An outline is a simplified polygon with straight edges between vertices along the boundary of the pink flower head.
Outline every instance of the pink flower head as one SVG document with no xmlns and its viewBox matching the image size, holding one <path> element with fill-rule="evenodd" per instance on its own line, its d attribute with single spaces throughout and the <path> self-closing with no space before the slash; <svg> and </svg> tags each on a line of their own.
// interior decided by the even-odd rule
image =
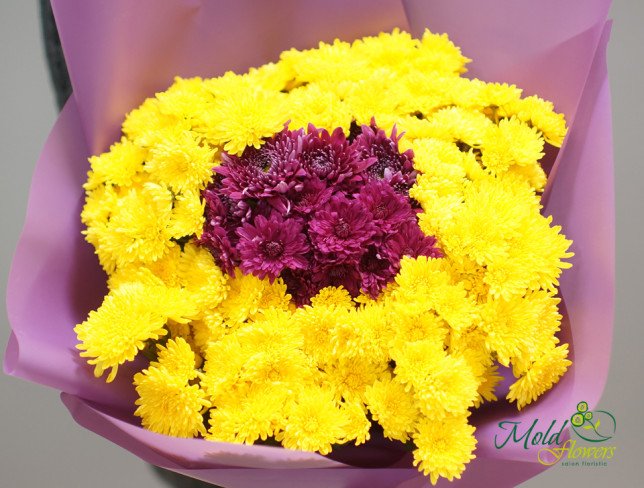
<svg viewBox="0 0 644 488">
<path fill-rule="evenodd" d="M 308 177 L 316 177 L 324 181 L 329 185 L 349 184 L 361 179 L 360 175 L 375 159 L 370 157 L 362 158 L 360 152 L 356 151 L 346 138 L 342 128 L 336 128 L 331 135 L 326 129 L 317 129 L 309 123 L 308 133 L 303 139 L 302 152 L 299 157 Z"/>
<path fill-rule="evenodd" d="M 322 287 L 319 283 L 315 283 L 312 278 L 314 275 L 311 270 L 294 270 L 286 269 L 282 272 L 281 277 L 286 285 L 288 293 L 292 296 L 293 302 L 298 306 L 302 306 L 310 304 L 310 299 L 317 294 Z"/>
<path fill-rule="evenodd" d="M 310 214 L 328 202 L 334 192 L 334 188 L 327 186 L 319 177 L 312 177 L 305 181 L 300 191 L 294 191 L 289 195 L 295 212 L 306 215 Z"/>
<path fill-rule="evenodd" d="M 371 180 L 363 186 L 357 198 L 373 216 L 373 222 L 381 234 L 395 232 L 398 227 L 404 222 L 415 221 L 415 214 L 409 202 L 409 199 L 398 193 L 386 182 L 382 180 Z"/>
<path fill-rule="evenodd" d="M 435 258 L 439 258 L 443 257 L 443 253 L 440 248 L 435 247 L 436 239 L 434 236 L 428 236 L 423 233 L 415 221 L 403 223 L 397 232 L 388 237 L 383 244 L 381 254 L 386 256 L 390 261 L 398 263 L 405 256 L 415 257 L 424 256 Z"/>
<path fill-rule="evenodd" d="M 358 295 L 360 291 L 360 274 L 356 262 L 347 261 L 347 262 L 327 264 L 321 264 L 313 270 L 312 279 L 318 290 L 329 286 L 333 286 L 337 287 L 342 286 L 354 297 Z"/>
<path fill-rule="evenodd" d="M 361 286 L 361 290 L 375 299 L 391 280 L 392 281 L 400 267 L 399 260 L 392 260 L 389 256 L 381 254 L 376 246 L 370 246 L 362 257 L 359 264 L 359 269 Z"/>
<path fill-rule="evenodd" d="M 233 277 L 235 273 L 235 269 L 240 263 L 239 253 L 230 238 L 231 234 L 223 227 L 219 223 L 214 223 L 206 226 L 198 243 L 208 248 L 214 258 L 216 263 L 227 273 Z"/>
<path fill-rule="evenodd" d="M 319 177 L 311 177 L 306 179 L 300 187 L 291 189 L 287 194 L 271 198 L 270 203 L 273 208 L 284 215 L 288 215 L 295 213 L 296 215 L 307 216 L 328 202 L 334 192 L 334 187 L 328 187 Z"/>
<path fill-rule="evenodd" d="M 341 194 L 335 194 L 331 200 L 315 213 L 309 224 L 309 233 L 313 247 L 322 260 L 330 260 L 336 262 L 341 262 L 362 254 L 366 245 L 370 243 L 377 230 L 373 222 L 372 216 L 362 203 L 356 200 L 350 200 Z"/>
<path fill-rule="evenodd" d="M 283 270 L 288 269 L 294 270 L 307 268 L 309 264 L 307 257 L 310 247 L 304 233 L 302 223 L 296 219 L 289 219 L 283 220 L 279 214 L 273 213 L 268 219 L 261 215 L 256 216 L 252 224 L 246 223 L 236 231 L 239 236 L 238 248 L 241 260 L 240 269 L 245 273 L 251 273 L 261 279 L 268 276 L 271 282 L 277 278 Z"/>
<path fill-rule="evenodd" d="M 375 161 L 365 170 L 371 179 L 385 180 L 399 193 L 407 195 L 409 189 L 415 182 L 417 173 L 413 166 L 413 151 L 408 150 L 400 154 L 398 147 L 398 142 L 401 136 L 397 136 L 397 130 L 395 126 L 389 138 L 383 130 L 375 127 L 375 119 L 370 126 L 363 125 L 361 134 L 357 136 L 352 145 L 361 155 L 363 159 L 375 158 Z"/>
<path fill-rule="evenodd" d="M 228 229 L 235 228 L 243 221 L 250 217 L 251 211 L 248 203 L 242 200 L 236 201 L 221 193 L 220 189 L 213 183 L 202 192 L 202 196 L 206 203 L 205 213 L 206 221 L 212 225 L 216 223 L 222 225 Z"/>
<path fill-rule="evenodd" d="M 235 200 L 240 200 L 244 198 L 267 198 L 277 195 L 281 195 L 292 189 L 302 185 L 302 178 L 307 175 L 297 157 L 301 153 L 304 134 L 303 130 L 291 131 L 284 129 L 262 145 L 259 149 L 252 147 L 246 148 L 240 157 L 224 153 L 222 157 L 222 164 L 214 170 L 222 177 L 221 190 L 224 194 Z"/>
</svg>

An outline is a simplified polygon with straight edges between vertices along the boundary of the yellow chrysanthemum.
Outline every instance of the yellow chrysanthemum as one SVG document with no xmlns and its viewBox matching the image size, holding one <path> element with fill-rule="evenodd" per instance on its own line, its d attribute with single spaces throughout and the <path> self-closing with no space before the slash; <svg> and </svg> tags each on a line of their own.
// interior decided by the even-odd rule
<svg viewBox="0 0 644 488">
<path fill-rule="evenodd" d="M 204 393 L 197 385 L 189 385 L 179 371 L 171 371 L 163 367 L 151 367 L 135 375 L 134 382 L 139 397 L 136 401 L 137 408 L 135 415 L 141 417 L 142 425 L 151 431 L 167 435 L 190 438 L 200 434 L 205 434 L 202 412 L 211 406 Z"/>
<path fill-rule="evenodd" d="M 258 148 L 263 143 L 263 138 L 271 136 L 282 129 L 289 116 L 285 109 L 283 94 L 279 92 L 271 92 L 256 86 L 252 89 L 237 89 L 215 98 L 208 112 L 204 114 L 204 126 L 198 129 L 211 144 L 221 146 L 228 153 L 237 155 L 241 154 L 246 147 L 250 146 Z"/>
<path fill-rule="evenodd" d="M 157 339 L 166 334 L 164 326 L 169 317 L 179 321 L 185 321 L 187 317 L 195 313 L 194 306 L 186 301 L 186 297 L 181 290 L 166 288 L 162 286 L 147 286 L 141 283 L 131 283 L 122 285 L 107 296 L 99 309 L 90 313 L 88 319 L 74 328 L 81 343 L 75 347 L 82 351 L 80 356 L 90 358 L 87 363 L 95 365 L 95 376 L 100 377 L 105 370 L 111 369 L 106 382 L 111 382 L 116 375 L 120 364 L 133 360 L 137 353 L 145 347 L 145 341 Z"/>
<path fill-rule="evenodd" d="M 375 382 L 366 389 L 365 395 L 366 403 L 373 418 L 383 429 L 385 437 L 403 442 L 408 441 L 419 418 L 419 411 L 412 393 L 407 391 L 404 386 L 395 379 L 386 378 Z"/>
<path fill-rule="evenodd" d="M 453 44 L 446 34 L 435 34 L 426 29 L 420 41 L 419 50 L 419 56 L 413 61 L 416 69 L 420 71 L 434 71 L 448 73 L 463 73 L 467 71 L 465 67 L 471 60 L 462 55 L 460 48 Z"/>
<path fill-rule="evenodd" d="M 204 85 L 204 81 L 201 77 L 187 78 L 175 77 L 174 82 L 168 89 L 155 95 L 159 112 L 180 120 L 187 121 L 192 125 L 198 124 L 203 112 L 212 101 L 212 94 L 208 91 Z"/>
<path fill-rule="evenodd" d="M 251 325 L 240 328 L 235 333 L 239 341 L 242 355 L 245 359 L 243 369 L 240 375 L 240 379 L 254 383 L 282 382 L 295 384 L 307 378 L 310 374 L 308 359 L 301 350 L 302 338 L 298 331 L 285 324 L 291 317 L 284 312 L 280 321 L 275 315 L 267 317 L 260 322 L 255 322 Z"/>
<path fill-rule="evenodd" d="M 297 80 L 301 83 L 305 83 L 325 81 L 336 81 L 338 78 L 353 81 L 362 79 L 367 68 L 366 61 L 354 55 L 349 44 L 336 39 L 332 44 L 322 43 L 315 49 L 299 51 L 294 49 L 283 52 L 280 56 L 280 62 L 293 72 Z M 342 73 L 342 77 L 338 77 L 338 73 Z"/>
<path fill-rule="evenodd" d="M 84 231 L 89 241 L 95 243 L 96 251 L 101 262 L 108 272 L 112 271 L 116 266 L 123 266 L 131 262 L 140 261 L 144 263 L 153 262 L 162 257 L 173 245 L 170 223 L 172 208 L 172 193 L 164 188 L 152 183 L 146 183 L 140 188 L 132 188 L 118 198 L 107 222 L 103 225 L 93 226 Z"/>
<path fill-rule="evenodd" d="M 536 96 L 531 96 L 523 99 L 513 101 L 502 107 L 502 109 L 508 117 L 513 115 L 523 121 L 528 122 L 542 132 L 545 140 L 552 145 L 560 148 L 567 131 L 565 119 L 563 115 L 555 112 L 553 104 Z"/>
<path fill-rule="evenodd" d="M 212 176 L 212 169 L 215 164 L 215 150 L 204 144 L 202 139 L 191 131 L 180 128 L 171 127 L 165 130 L 156 144 L 150 148 L 148 161 L 146 163 L 145 169 L 151 180 L 167 186 L 176 193 L 186 190 L 194 191 L 204 188 Z"/>
<path fill-rule="evenodd" d="M 147 155 L 147 151 L 133 143 L 128 139 L 124 137 L 120 141 L 111 146 L 109 151 L 99 156 L 93 156 L 88 159 L 92 168 L 88 175 L 88 179 L 84 186 L 85 190 L 93 190 L 102 184 L 116 185 L 121 186 L 131 186 L 137 179 L 136 174 L 143 170 L 143 164 Z"/>
<path fill-rule="evenodd" d="M 365 408 L 361 402 L 343 402 L 340 407 L 344 412 L 347 419 L 347 422 L 344 427 L 345 436 L 341 441 L 342 443 L 353 442 L 357 445 L 365 444 L 370 438 L 371 421 L 367 418 Z"/>
<path fill-rule="evenodd" d="M 505 83 L 488 83 L 475 79 L 470 82 L 478 89 L 477 97 L 479 105 L 484 108 L 488 109 L 484 112 L 494 120 L 498 117 L 498 108 L 509 104 L 519 100 L 522 94 L 522 90 L 514 85 L 509 85 Z"/>
<path fill-rule="evenodd" d="M 332 348 L 330 332 L 337 324 L 342 322 L 347 317 L 347 311 L 337 307 L 315 306 L 306 306 L 298 309 L 294 314 L 294 318 L 300 326 L 301 331 L 304 342 L 303 347 L 304 352 L 318 363 L 323 363 L 332 357 Z"/>
<path fill-rule="evenodd" d="M 263 287 L 260 300 L 258 304 L 258 310 L 265 310 L 276 309 L 284 311 L 289 310 L 292 304 L 291 301 L 291 295 L 287 291 L 287 286 L 281 278 L 279 278 L 271 283 L 268 279 L 263 281 Z"/>
<path fill-rule="evenodd" d="M 228 278 L 216 264 L 209 250 L 190 242 L 184 245 L 183 251 L 180 256 L 177 268 L 177 275 L 181 284 L 190 294 L 193 300 L 202 311 L 212 308 L 220 304 L 227 297 L 228 289 Z"/>
<path fill-rule="evenodd" d="M 396 283 L 400 286 L 393 292 L 396 299 L 402 306 L 412 308 L 419 312 L 433 310 L 452 327 L 458 329 L 470 326 L 474 320 L 476 315 L 474 304 L 467 296 L 462 284 L 451 284 L 451 276 L 445 268 L 445 264 L 439 259 L 434 259 L 421 256 L 415 259 L 404 257 L 401 261 L 401 269 L 396 278 Z"/>
<path fill-rule="evenodd" d="M 207 440 L 252 444 L 260 439 L 265 440 L 283 429 L 285 422 L 285 406 L 290 394 L 287 389 L 274 386 L 258 385 L 244 385 L 232 391 L 226 397 L 221 399 L 210 412 L 210 427 L 209 432 L 206 436 Z"/>
<path fill-rule="evenodd" d="M 238 338 L 235 334 L 227 334 L 218 341 L 210 342 L 207 346 L 205 357 L 204 374 L 200 384 L 215 404 L 226 398 L 233 390 L 234 385 L 238 383 L 246 358 L 242 351 Z"/>
<path fill-rule="evenodd" d="M 429 311 L 418 313 L 402 309 L 390 318 L 393 335 L 393 338 L 389 344 L 391 348 L 396 349 L 402 347 L 409 342 L 421 341 L 428 340 L 437 344 L 443 344 L 448 332 L 447 324 L 437 316 L 435 312 Z"/>
<path fill-rule="evenodd" d="M 220 311 L 224 316 L 226 321 L 232 325 L 241 324 L 257 313 L 264 288 L 264 283 L 253 275 L 245 275 L 238 271 L 235 277 L 228 282 L 230 286 L 226 299 L 222 302 Z"/>
<path fill-rule="evenodd" d="M 407 62 L 409 58 L 413 58 L 417 55 L 420 44 L 419 40 L 414 38 L 408 33 L 395 28 L 391 33 L 380 33 L 376 36 L 365 37 L 355 41 L 352 45 L 352 51 L 354 55 L 367 61 L 369 65 L 375 68 L 386 66 L 399 70 L 408 70 Z"/>
<path fill-rule="evenodd" d="M 314 307 L 336 307 L 341 309 L 350 310 L 354 305 L 350 294 L 343 286 L 337 287 L 330 286 L 322 289 L 313 297 L 311 299 L 311 305 Z"/>
<path fill-rule="evenodd" d="M 322 367 L 325 374 L 322 377 L 322 382 L 330 388 L 334 393 L 337 400 L 343 399 L 350 402 L 354 401 L 364 403 L 365 399 L 364 395 L 367 387 L 371 385 L 377 380 L 382 378 L 388 374 L 388 364 L 385 362 L 380 362 L 370 361 L 366 359 L 356 359 L 352 360 L 345 360 L 333 361 Z"/>
<path fill-rule="evenodd" d="M 159 101 L 155 98 L 150 98 L 145 100 L 141 106 L 131 111 L 125 118 L 122 129 L 124 134 L 133 142 L 140 147 L 145 148 L 150 147 L 160 139 L 159 134 L 166 129 L 176 125 L 178 121 L 176 116 L 161 112 Z M 185 127 L 189 128 L 188 124 L 183 123 Z"/>
<path fill-rule="evenodd" d="M 179 239 L 194 235 L 198 238 L 201 237 L 205 220 L 204 215 L 205 201 L 201 200 L 198 191 L 187 190 L 176 195 L 170 219 L 170 231 L 174 239 Z"/>
<path fill-rule="evenodd" d="M 317 84 L 310 84 L 291 91 L 288 100 L 291 113 L 289 127 L 290 129 L 307 128 L 310 123 L 319 128 L 324 128 L 331 131 L 340 126 L 347 133 L 350 127 L 352 119 L 349 107 L 340 98 L 337 94 Z"/>
<path fill-rule="evenodd" d="M 544 292 L 534 292 L 522 297 L 516 297 L 510 300 L 490 300 L 482 309 L 482 320 L 481 329 L 487 333 L 486 342 L 489 349 L 495 352 L 500 363 L 507 366 L 513 357 L 519 357 L 532 358 L 542 350 L 547 349 L 555 340 L 554 335 L 559 329 L 561 316 L 557 312 L 556 306 L 559 300 Z"/>
<path fill-rule="evenodd" d="M 423 341 L 409 342 L 398 348 L 392 349 L 391 353 L 392 359 L 396 362 L 395 371 L 397 381 L 405 385 L 407 390 L 411 390 L 416 385 L 421 385 L 435 362 L 439 361 L 445 355 L 443 343 L 435 340 L 421 340 Z"/>
<path fill-rule="evenodd" d="M 215 310 L 209 310 L 202 313 L 201 319 L 191 322 L 191 328 L 195 344 L 199 349 L 200 353 L 205 354 L 210 344 L 220 340 L 230 331 L 225 326 L 223 316 Z"/>
<path fill-rule="evenodd" d="M 498 366 L 495 365 L 487 368 L 483 376 L 483 380 L 480 384 L 478 390 L 479 397 L 474 401 L 474 407 L 478 408 L 482 403 L 496 401 L 495 388 L 504 378 L 498 372 Z"/>
<path fill-rule="evenodd" d="M 475 428 L 469 425 L 465 416 L 448 417 L 440 421 L 424 420 L 419 422 L 417 432 L 414 436 L 415 449 L 413 454 L 414 458 L 414 465 L 419 467 L 420 471 L 429 476 L 432 484 L 436 484 L 439 477 L 444 477 L 450 481 L 455 478 L 459 479 L 461 474 L 465 469 L 465 465 L 476 457 L 473 453 L 477 441 L 474 435 Z"/>
<path fill-rule="evenodd" d="M 195 355 L 189 343 L 181 337 L 175 340 L 171 339 L 167 341 L 166 346 L 158 345 L 158 350 L 157 361 L 150 364 L 150 367 L 163 367 L 170 373 L 178 378 L 182 378 L 187 382 L 197 377 L 195 359 Z"/>
<path fill-rule="evenodd" d="M 544 143 L 540 133 L 534 128 L 516 118 L 502 120 L 496 125 L 492 125 L 486 132 L 481 146 L 482 152 L 481 162 L 494 174 L 500 174 L 506 172 L 513 165 L 522 166 L 537 165 L 539 160 L 544 156 L 543 149 Z"/>
<path fill-rule="evenodd" d="M 479 377 L 483 376 L 488 367 L 492 365 L 493 359 L 491 354 L 486 345 L 486 335 L 481 328 L 476 326 L 469 329 L 461 331 L 451 331 L 449 339 L 449 352 L 453 355 L 462 357 L 468 364 L 475 376 Z"/>
<path fill-rule="evenodd" d="M 423 138 L 414 140 L 410 147 L 414 152 L 414 167 L 420 172 L 434 176 L 457 180 L 462 180 L 466 175 L 463 161 L 469 153 L 462 152 L 457 145 L 452 142 L 434 138 Z"/>
<path fill-rule="evenodd" d="M 387 347 L 392 337 L 392 333 L 384 307 L 374 303 L 355 309 L 347 310 L 345 314 L 337 313 L 338 318 L 328 332 L 331 348 L 331 353 L 335 358 L 354 359 L 367 358 L 373 361 L 387 361 Z"/>
<path fill-rule="evenodd" d="M 441 353 L 433 346 L 422 342 L 411 343 L 395 355 L 396 365 L 395 371 L 399 380 L 408 387 L 413 387 L 418 406 L 423 415 L 432 419 L 440 419 L 448 415 L 464 415 L 478 397 L 478 391 L 479 382 L 466 361 L 460 357 Z M 419 356 L 429 353 L 422 361 L 418 361 Z M 413 372 L 416 362 L 417 370 Z"/>
<path fill-rule="evenodd" d="M 542 394 L 553 386 L 565 372 L 572 363 L 568 358 L 568 343 L 563 345 L 551 348 L 543 353 L 516 382 L 511 385 L 507 398 L 510 401 L 516 401 L 518 409 L 520 409 L 536 400 Z"/>
<path fill-rule="evenodd" d="M 303 388 L 296 399 L 287 409 L 287 421 L 283 432 L 276 437 L 287 449 L 297 449 L 307 451 L 317 451 L 323 454 L 328 454 L 331 450 L 333 444 L 339 443 L 346 438 L 345 428 L 351 420 L 345 411 L 337 403 L 331 390 L 315 386 Z"/>
<path fill-rule="evenodd" d="M 376 122 L 388 135 L 391 131 L 392 119 L 391 115 L 402 115 L 402 111 L 397 110 L 400 105 L 399 101 L 404 95 L 401 83 L 396 72 L 384 68 L 380 68 L 365 79 L 355 83 L 348 89 L 344 99 L 351 115 L 358 125 L 369 125 L 373 118 Z"/>
<path fill-rule="evenodd" d="M 558 280 L 563 270 L 572 267 L 570 263 L 565 260 L 575 255 L 569 249 L 572 243 L 561 232 L 561 226 L 551 226 L 552 217 L 545 218 L 536 212 L 525 216 L 523 224 L 529 231 L 521 234 L 511 241 L 511 245 L 505 259 L 497 262 L 489 263 L 486 274 L 485 281 L 490 287 L 490 291 L 493 296 L 502 296 L 507 298 L 512 295 L 521 294 L 525 289 L 555 291 L 559 284 Z"/>
<path fill-rule="evenodd" d="M 106 226 L 113 210 L 116 208 L 119 197 L 119 190 L 112 185 L 102 185 L 91 191 L 88 191 L 83 209 L 81 215 L 81 220 L 88 228 L 97 227 L 102 228 Z M 86 236 L 88 240 L 94 246 L 98 245 L 98 240 L 90 241 L 90 232 Z M 95 233 L 93 237 L 97 237 Z"/>
<path fill-rule="evenodd" d="M 458 107 L 449 107 L 436 112 L 428 119 L 430 124 L 430 129 L 432 136 L 449 141 L 455 141 L 462 142 L 470 146 L 479 147 L 484 140 L 486 131 L 494 125 L 486 116 L 479 112 L 474 110 L 468 110 Z"/>
</svg>

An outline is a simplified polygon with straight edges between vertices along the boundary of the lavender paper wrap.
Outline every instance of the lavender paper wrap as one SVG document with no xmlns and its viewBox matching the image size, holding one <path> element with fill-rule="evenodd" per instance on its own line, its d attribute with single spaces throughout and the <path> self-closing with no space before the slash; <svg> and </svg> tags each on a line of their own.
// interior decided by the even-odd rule
<svg viewBox="0 0 644 488">
<path fill-rule="evenodd" d="M 5 372 L 62 390 L 62 399 L 78 423 L 129 450 L 148 462 L 228 487 L 276 486 L 401 487 L 425 486 L 427 482 L 411 464 L 409 454 L 392 465 L 375 468 L 358 468 L 315 454 L 264 446 L 247 446 L 166 437 L 143 430 L 132 417 L 133 395 L 130 370 L 121 367 L 116 381 L 109 385 L 92 377 L 91 369 L 77 357 L 73 327 L 99 304 L 105 291 L 105 278 L 89 245 L 82 240 L 79 216 L 89 155 L 106 149 L 117 138 L 123 115 L 156 91 L 164 90 L 175 76 L 217 76 L 229 69 L 240 71 L 275 59 L 283 49 L 313 47 L 319 41 L 350 40 L 398 26 L 420 36 L 425 26 L 436 32 L 447 32 L 473 61 L 469 74 L 486 80 L 517 83 L 526 93 L 549 98 L 567 117 L 571 130 L 553 166 L 543 208 L 574 242 L 573 268 L 564 273 L 560 290 L 567 306 L 562 339 L 570 342 L 574 365 L 553 390 L 521 413 L 502 402 L 475 415 L 478 442 L 477 457 L 467 468 L 457 486 L 512 486 L 546 469 L 537 462 L 536 450 L 515 446 L 497 450 L 493 442 L 499 420 L 566 419 L 581 399 L 594 406 L 602 393 L 608 369 L 612 331 L 614 276 L 614 209 L 610 104 L 605 59 L 609 30 L 606 20 L 610 0 L 564 1 L 488 0 L 483 7 L 474 0 L 429 0 L 278 1 L 120 0 L 56 0 L 52 1 L 74 89 L 45 146 L 34 175 L 25 226 L 15 254 L 8 285 L 7 304 L 13 331 L 4 360 Z M 376 466 L 383 453 L 376 448 L 367 448 Z M 349 462 L 357 451 L 348 451 L 341 459 Z"/>
</svg>

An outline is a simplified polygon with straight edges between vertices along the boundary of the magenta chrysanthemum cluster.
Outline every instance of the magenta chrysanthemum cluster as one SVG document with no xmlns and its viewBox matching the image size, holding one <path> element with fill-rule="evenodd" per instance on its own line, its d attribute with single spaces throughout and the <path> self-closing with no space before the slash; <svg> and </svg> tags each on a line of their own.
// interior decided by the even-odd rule
<svg viewBox="0 0 644 488">
<path fill-rule="evenodd" d="M 272 280 L 281 276 L 298 306 L 304 304 L 321 289 L 327 286 L 344 286 L 353 297 L 363 292 L 375 298 L 398 273 L 402 256 L 442 256 L 434 237 L 425 235 L 418 226 L 415 203 L 407 195 L 415 180 L 412 151 L 399 152 L 395 128 L 390 137 L 373 124 L 352 130 L 353 136 L 348 138 L 340 127 L 330 132 L 309 125 L 308 130 L 284 130 L 266 141 L 259 149 L 248 146 L 240 156 L 224 154 L 212 182 L 203 193 L 206 203 L 206 222 L 200 242 L 210 250 L 221 267 L 232 275 L 237 267 L 244 273 Z"/>
</svg>

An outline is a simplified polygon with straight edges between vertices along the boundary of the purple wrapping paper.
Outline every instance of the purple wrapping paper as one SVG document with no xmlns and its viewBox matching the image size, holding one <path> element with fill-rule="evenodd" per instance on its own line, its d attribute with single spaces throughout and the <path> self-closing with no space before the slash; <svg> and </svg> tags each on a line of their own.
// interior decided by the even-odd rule
<svg viewBox="0 0 644 488">
<path fill-rule="evenodd" d="M 73 326 L 99 305 L 106 290 L 105 279 L 91 248 L 82 238 L 80 218 L 88 155 L 106 150 L 117 137 L 124 114 L 170 84 L 174 76 L 217 76 L 228 70 L 242 71 L 277 58 L 282 49 L 314 47 L 320 41 L 349 40 L 399 27 L 420 36 L 425 27 L 439 33 L 446 32 L 473 61 L 468 76 L 518 84 L 526 95 L 537 94 L 553 101 L 569 122 L 570 132 L 553 165 L 543 208 L 574 242 L 573 268 L 562 275 L 561 290 L 566 310 L 561 339 L 570 343 L 573 366 L 554 389 L 520 413 L 503 400 L 474 414 L 478 441 L 476 456 L 456 485 L 460 487 L 489 486 L 514 486 L 546 469 L 537 462 L 536 448 L 525 450 L 519 445 L 496 449 L 493 442 L 499 420 L 566 419 L 582 399 L 595 406 L 604 387 L 609 365 L 614 303 L 614 205 L 610 99 L 605 58 L 610 26 L 606 20 L 611 0 L 488 0 L 484 6 L 474 0 L 393 0 L 313 1 L 119 0 L 52 0 L 74 90 L 45 145 L 34 174 L 25 225 L 14 258 L 7 291 L 7 309 L 13 330 L 3 362 L 6 373 L 62 390 L 61 399 L 79 424 L 113 441 L 151 463 L 226 487 L 412 487 L 427 486 L 427 481 L 411 464 L 411 457 L 378 445 L 341 449 L 331 457 L 267 446 L 248 446 L 167 437 L 143 430 L 132 416 L 134 397 L 131 376 L 137 365 L 123 367 L 112 385 L 94 378 L 91 369 L 77 356 Z"/>
</svg>

